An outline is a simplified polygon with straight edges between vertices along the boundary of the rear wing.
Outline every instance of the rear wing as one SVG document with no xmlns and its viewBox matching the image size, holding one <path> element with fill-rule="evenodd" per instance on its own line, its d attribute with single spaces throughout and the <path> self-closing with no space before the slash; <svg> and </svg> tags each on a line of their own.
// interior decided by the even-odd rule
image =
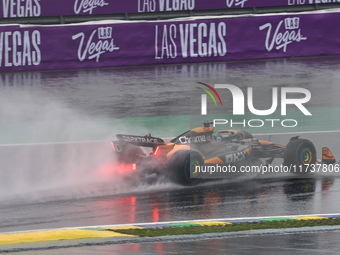
<svg viewBox="0 0 340 255">
<path fill-rule="evenodd" d="M 130 143 L 137 146 L 149 147 L 153 147 L 161 145 L 164 145 L 165 143 L 163 139 L 156 137 L 152 137 L 151 134 L 149 134 L 145 136 L 125 135 L 126 134 L 117 134 L 116 136 L 118 140 Z"/>
</svg>

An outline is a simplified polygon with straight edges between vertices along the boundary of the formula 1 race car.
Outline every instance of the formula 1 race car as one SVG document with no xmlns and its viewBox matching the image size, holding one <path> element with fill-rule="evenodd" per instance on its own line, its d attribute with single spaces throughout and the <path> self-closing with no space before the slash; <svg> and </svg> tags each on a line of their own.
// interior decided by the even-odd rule
<svg viewBox="0 0 340 255">
<path fill-rule="evenodd" d="M 183 185 L 191 185 L 196 184 L 201 180 L 195 176 L 198 167 L 210 166 L 215 165 L 239 167 L 243 165 L 257 164 L 262 159 L 266 159 L 264 165 L 270 165 L 275 158 L 282 158 L 284 166 L 294 167 L 294 169 L 306 169 L 307 166 L 315 164 L 331 164 L 335 163 L 335 158 L 327 147 L 324 147 L 322 151 L 322 160 L 317 160 L 316 150 L 314 144 L 308 140 L 297 137 L 292 137 L 286 146 L 267 141 L 259 140 L 253 137 L 253 135 L 246 131 L 228 130 L 216 131 L 210 126 L 212 122 L 203 122 L 204 126 L 191 129 L 174 138 L 167 142 L 160 138 L 151 136 L 151 134 L 144 136 L 117 134 L 117 140 L 111 142 L 114 150 L 117 161 L 128 172 L 133 172 L 135 176 L 142 176 L 153 174 L 160 176 L 165 176 L 174 182 Z M 146 148 L 149 148 L 149 155 L 146 154 Z"/>
</svg>

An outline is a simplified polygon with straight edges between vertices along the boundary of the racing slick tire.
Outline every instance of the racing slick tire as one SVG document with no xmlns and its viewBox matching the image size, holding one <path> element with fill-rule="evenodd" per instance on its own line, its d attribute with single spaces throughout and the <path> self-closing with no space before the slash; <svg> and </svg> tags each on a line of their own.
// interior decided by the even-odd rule
<svg viewBox="0 0 340 255">
<path fill-rule="evenodd" d="M 197 184 L 202 180 L 198 178 L 191 178 L 190 172 L 192 171 L 194 173 L 195 166 L 204 166 L 204 160 L 201 154 L 197 152 L 187 150 L 189 151 L 181 151 L 175 154 L 172 158 L 170 162 L 168 171 L 170 180 L 177 184 L 188 186 Z"/>
<path fill-rule="evenodd" d="M 308 167 L 308 165 L 315 164 L 316 160 L 316 150 L 314 145 L 310 140 L 297 138 L 296 139 L 292 139 L 287 145 L 284 154 L 284 165 L 290 167 L 291 171 L 293 171 L 297 173 L 307 173 L 309 172 Z"/>
</svg>

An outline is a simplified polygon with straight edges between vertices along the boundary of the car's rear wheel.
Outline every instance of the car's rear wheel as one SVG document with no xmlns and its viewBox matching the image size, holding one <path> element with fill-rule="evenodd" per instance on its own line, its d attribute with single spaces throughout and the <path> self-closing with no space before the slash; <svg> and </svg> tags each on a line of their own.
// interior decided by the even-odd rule
<svg viewBox="0 0 340 255">
<path fill-rule="evenodd" d="M 294 138 L 296 139 L 293 139 L 287 144 L 284 155 L 284 165 L 290 167 L 291 170 L 295 170 L 293 171 L 299 173 L 304 173 L 308 172 L 308 165 L 312 165 L 316 163 L 316 150 L 314 145 L 310 140 L 304 139 Z"/>
<path fill-rule="evenodd" d="M 168 171 L 170 180 L 178 184 L 183 185 L 195 185 L 202 181 L 198 178 L 191 178 L 198 176 L 199 173 L 197 169 L 204 166 L 204 161 L 202 155 L 197 152 L 193 151 L 180 151 L 174 155 L 170 161 Z"/>
</svg>

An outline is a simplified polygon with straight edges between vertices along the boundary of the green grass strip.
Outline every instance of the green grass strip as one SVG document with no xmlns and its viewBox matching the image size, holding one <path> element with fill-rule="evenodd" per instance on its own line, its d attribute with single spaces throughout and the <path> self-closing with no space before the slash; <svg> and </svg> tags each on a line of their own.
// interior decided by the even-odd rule
<svg viewBox="0 0 340 255">
<path fill-rule="evenodd" d="M 258 220 L 267 221 L 283 221 L 294 220 L 298 220 L 293 218 L 288 218 L 280 217 L 274 218 L 270 217 L 272 218 L 258 218 Z"/>
<path fill-rule="evenodd" d="M 304 227 L 340 225 L 340 218 L 329 219 L 309 220 L 289 220 L 273 221 L 253 222 L 235 223 L 223 225 L 209 226 L 190 226 L 176 227 L 140 229 L 118 229 L 120 230 L 111 229 L 112 231 L 124 234 L 134 235 L 142 237 L 151 237 L 171 235 L 195 234 L 210 233 L 233 232 L 248 230 L 267 229 L 297 228 Z"/>
<path fill-rule="evenodd" d="M 172 225 L 174 227 L 185 227 L 196 226 L 200 226 L 199 224 L 187 223 L 170 223 L 167 225 Z"/>
</svg>

